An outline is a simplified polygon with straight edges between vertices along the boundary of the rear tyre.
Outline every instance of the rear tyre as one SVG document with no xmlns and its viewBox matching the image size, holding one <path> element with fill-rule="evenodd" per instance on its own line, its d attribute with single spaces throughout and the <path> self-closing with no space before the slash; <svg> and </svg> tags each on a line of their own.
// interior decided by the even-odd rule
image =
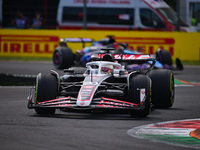
<svg viewBox="0 0 200 150">
<path fill-rule="evenodd" d="M 46 101 L 48 100 L 55 99 L 57 94 L 57 79 L 55 75 L 49 74 L 40 74 L 42 73 L 38 74 L 36 81 L 36 89 L 35 100 L 35 104 L 38 104 L 40 102 Z M 53 108 L 44 108 L 40 107 L 42 108 L 35 108 L 36 113 L 39 114 L 53 114 L 55 113 L 55 109 Z"/>
<path fill-rule="evenodd" d="M 169 51 L 163 50 L 158 50 L 156 53 L 156 59 L 164 65 L 167 65 L 172 66 L 172 62 L 171 53 L 170 55 Z"/>
<path fill-rule="evenodd" d="M 145 75 L 134 75 L 131 79 L 130 88 L 131 88 L 130 92 L 131 96 L 131 102 L 133 103 L 140 104 L 140 90 L 138 89 L 145 89 L 145 95 L 146 97 L 144 103 L 144 108 L 143 108 L 139 110 L 135 110 L 135 109 L 130 111 L 130 115 L 133 117 L 144 117 L 148 116 L 151 110 L 151 96 L 150 91 L 151 85 L 151 81 L 149 77 Z"/>
<path fill-rule="evenodd" d="M 152 104 L 159 108 L 167 108 L 172 106 L 174 102 L 174 96 L 175 92 L 174 83 L 174 77 L 172 71 L 167 69 L 160 69 L 158 70 L 154 70 L 150 71 L 149 76 L 151 78 L 152 82 Z"/>
<path fill-rule="evenodd" d="M 54 50 L 53 57 L 53 62 L 54 66 L 58 69 L 67 69 L 72 66 L 74 58 L 74 56 L 71 49 L 67 47 L 61 46 L 62 47 L 58 47 Z"/>
</svg>

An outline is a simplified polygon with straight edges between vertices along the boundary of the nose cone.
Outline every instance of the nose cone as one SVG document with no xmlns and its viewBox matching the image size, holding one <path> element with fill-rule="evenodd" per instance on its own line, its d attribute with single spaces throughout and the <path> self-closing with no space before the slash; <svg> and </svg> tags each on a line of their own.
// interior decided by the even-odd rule
<svg viewBox="0 0 200 150">
<path fill-rule="evenodd" d="M 78 102 L 77 100 L 77 104 L 76 102 L 77 106 L 82 107 L 86 107 L 90 105 L 91 101 L 90 100 L 84 101 L 79 100 Z"/>
<path fill-rule="evenodd" d="M 77 100 L 76 105 L 81 107 L 85 107 L 89 106 L 92 100 L 96 87 L 97 86 L 91 85 L 83 85 L 80 90 L 79 93 Z"/>
</svg>

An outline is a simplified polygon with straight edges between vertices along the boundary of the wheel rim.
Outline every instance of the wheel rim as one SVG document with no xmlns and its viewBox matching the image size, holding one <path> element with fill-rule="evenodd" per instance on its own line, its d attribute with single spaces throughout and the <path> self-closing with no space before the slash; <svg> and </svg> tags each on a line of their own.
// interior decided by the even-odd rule
<svg viewBox="0 0 200 150">
<path fill-rule="evenodd" d="M 53 59 L 55 64 L 60 64 L 60 56 L 59 52 L 55 52 L 54 54 L 54 58 Z"/>
</svg>

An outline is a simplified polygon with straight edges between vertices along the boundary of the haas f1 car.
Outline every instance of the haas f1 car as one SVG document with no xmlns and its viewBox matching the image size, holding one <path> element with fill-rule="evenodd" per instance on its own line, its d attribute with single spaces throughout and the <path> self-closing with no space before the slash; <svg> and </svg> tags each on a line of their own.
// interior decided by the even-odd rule
<svg viewBox="0 0 200 150">
<path fill-rule="evenodd" d="M 36 80 L 36 86 L 30 89 L 30 94 L 28 98 L 28 109 L 35 109 L 37 114 L 54 114 L 56 109 L 62 109 L 66 111 L 75 111 L 80 112 L 84 111 L 88 112 L 114 110 L 118 110 L 127 112 L 133 117 L 144 117 L 148 116 L 153 106 L 157 107 L 166 108 L 171 107 L 174 102 L 174 77 L 172 71 L 167 69 L 157 69 L 153 70 L 155 63 L 155 59 L 151 58 L 150 55 L 117 54 L 103 53 L 105 54 L 99 53 L 95 61 L 94 59 L 86 64 L 86 70 L 81 74 L 75 72 L 78 70 L 66 69 L 64 70 L 65 74 L 61 76 L 56 72 L 52 70 L 50 74 L 43 74 L 39 73 Z M 152 61 L 150 68 L 143 70 L 126 71 L 126 64 L 135 63 L 140 64 Z"/>
</svg>

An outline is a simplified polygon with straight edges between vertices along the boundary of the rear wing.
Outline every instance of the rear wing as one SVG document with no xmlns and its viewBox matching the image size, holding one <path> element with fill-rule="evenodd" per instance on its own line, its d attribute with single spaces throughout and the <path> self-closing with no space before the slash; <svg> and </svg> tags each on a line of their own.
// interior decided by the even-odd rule
<svg viewBox="0 0 200 150">
<path fill-rule="evenodd" d="M 93 60 L 93 58 L 97 60 L 104 60 L 111 61 L 115 61 L 115 60 L 119 62 L 130 62 L 145 61 L 155 61 L 155 59 L 154 59 L 148 54 L 129 54 L 115 53 L 111 53 L 111 52 L 116 50 L 113 48 L 102 48 L 100 49 L 105 52 L 101 53 L 100 53 L 92 55 L 91 57 Z"/>
<path fill-rule="evenodd" d="M 150 67 L 146 73 L 147 73 L 151 70 L 152 70 L 155 65 L 156 62 L 155 59 L 150 56 L 151 55 L 145 54 L 118 54 L 104 53 L 100 53 L 95 56 L 94 54 L 91 58 L 91 60 L 102 61 L 116 61 L 120 63 L 123 63 L 124 62 L 128 64 L 142 64 L 146 63 L 150 64 Z"/>
<path fill-rule="evenodd" d="M 145 60 L 149 61 L 149 59 L 151 60 L 153 59 L 149 56 L 151 55 L 145 54 L 112 54 L 114 60 L 127 62 L 130 61 L 137 61 L 135 60 L 139 61 L 137 60 L 145 61 Z M 101 59 L 103 59 L 103 57 L 107 54 L 98 54 L 98 55 L 97 57 Z"/>
<path fill-rule="evenodd" d="M 95 41 L 94 39 L 90 38 L 61 38 L 60 40 L 61 44 L 65 43 L 66 45 L 67 42 L 76 43 L 81 43 L 84 45 L 82 47 L 84 48 L 85 47 L 85 43 L 91 43 Z"/>
<path fill-rule="evenodd" d="M 151 61 L 151 62 L 155 62 L 155 59 L 150 56 L 152 55 L 144 54 L 104 54 L 100 53 L 100 54 L 95 55 L 97 56 L 93 55 L 91 58 L 91 59 L 96 60 L 104 60 L 111 61 L 126 62 L 130 64 L 133 63 L 145 63 Z"/>
</svg>

